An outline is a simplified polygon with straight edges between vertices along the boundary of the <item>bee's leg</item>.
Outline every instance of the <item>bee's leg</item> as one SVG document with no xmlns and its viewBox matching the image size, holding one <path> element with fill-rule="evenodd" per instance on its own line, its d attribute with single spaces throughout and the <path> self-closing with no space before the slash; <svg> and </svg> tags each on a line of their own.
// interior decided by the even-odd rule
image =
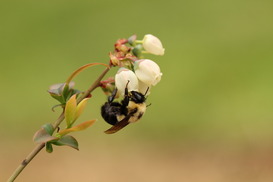
<svg viewBox="0 0 273 182">
<path fill-rule="evenodd" d="M 115 97 L 117 93 L 117 89 L 116 87 L 112 93 L 112 95 L 108 97 L 108 102 L 111 103 L 112 103 L 115 98 Z"/>
<path fill-rule="evenodd" d="M 152 105 L 152 103 L 149 103 L 149 104 L 145 106 L 148 107 Z"/>
</svg>

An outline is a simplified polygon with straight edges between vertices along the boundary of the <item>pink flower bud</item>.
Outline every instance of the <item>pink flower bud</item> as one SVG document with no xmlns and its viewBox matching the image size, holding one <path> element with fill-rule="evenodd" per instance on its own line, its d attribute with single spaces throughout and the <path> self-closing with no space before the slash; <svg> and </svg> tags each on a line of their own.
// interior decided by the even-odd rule
<svg viewBox="0 0 273 182">
<path fill-rule="evenodd" d="M 162 44 L 160 40 L 156 37 L 150 34 L 146 34 L 144 37 L 143 42 L 143 46 L 145 50 L 149 53 L 156 55 L 164 55 L 164 53 L 165 49 L 164 49 Z"/>
<path fill-rule="evenodd" d="M 138 79 L 134 72 L 128 69 L 124 68 L 120 68 L 115 76 L 115 84 L 118 90 L 118 93 L 122 95 L 124 95 L 124 93 L 127 83 L 128 83 L 128 91 L 138 91 Z M 129 83 L 127 82 L 129 81 Z"/>
<path fill-rule="evenodd" d="M 150 86 L 150 85 L 155 86 L 161 79 L 162 74 L 160 70 L 160 68 L 154 61 L 147 59 L 143 59 L 135 62 L 134 69 L 135 69 L 135 73 L 138 79 L 147 85 Z"/>
</svg>

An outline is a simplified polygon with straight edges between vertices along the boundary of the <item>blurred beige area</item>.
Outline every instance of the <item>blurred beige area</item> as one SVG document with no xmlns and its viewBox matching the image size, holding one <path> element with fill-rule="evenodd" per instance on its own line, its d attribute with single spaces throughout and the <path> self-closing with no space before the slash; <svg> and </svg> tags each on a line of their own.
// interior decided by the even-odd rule
<svg viewBox="0 0 273 182">
<path fill-rule="evenodd" d="M 273 168 L 272 148 L 260 147 L 259 149 L 248 146 L 230 146 L 230 144 L 223 146 L 200 146 L 200 144 L 185 144 L 182 146 L 176 146 L 163 142 L 141 141 L 134 140 L 130 142 L 124 142 L 113 143 L 113 141 L 104 143 L 90 142 L 82 142 L 80 151 L 69 149 L 63 147 L 55 149 L 54 154 L 48 154 L 44 151 L 40 153 L 26 169 L 18 179 L 18 181 L 39 181 L 43 182 L 54 181 L 65 181 L 69 182 L 80 181 L 111 181 L 115 182 L 122 181 L 130 181 L 134 182 L 141 181 L 151 181 L 164 182 L 169 181 L 178 182 L 182 181 L 197 182 L 209 181 L 212 182 L 227 182 L 231 181 L 238 182 L 246 181 L 251 182 L 268 182 L 272 181 L 273 176 L 272 172 Z M 28 151 L 25 149 L 18 151 L 18 146 L 8 146 L 13 149 L 10 153 L 0 154 L 6 158 L 1 158 L 1 164 L 8 164 L 1 167 L 1 181 L 5 181 L 4 177 L 11 172 L 14 167 L 24 156 Z M 14 157 L 10 158 L 11 154 Z"/>
<path fill-rule="evenodd" d="M 43 124 L 54 122 L 61 111 L 52 112 L 51 107 L 58 103 L 46 93 L 50 85 L 64 82 L 71 72 L 82 65 L 92 62 L 108 63 L 108 54 L 113 48 L 114 42 L 120 38 L 127 38 L 133 34 L 137 34 L 139 40 L 148 32 L 160 38 L 166 51 L 164 56 L 146 56 L 159 64 L 163 73 L 162 81 L 151 90 L 147 103 L 152 103 L 140 122 L 130 125 L 115 135 L 107 135 L 102 132 L 110 127 L 100 117 L 100 107 L 107 100 L 99 88 L 93 92 L 93 96 L 79 122 L 97 118 L 95 125 L 85 131 L 74 134 L 80 145 L 80 151 L 65 147 L 56 147 L 51 155 L 42 150 L 18 178 L 18 182 L 92 181 L 101 182 L 126 182 L 130 181 L 169 182 L 273 182 L 273 71 L 273 23 L 272 1 L 241 0 L 183 1 L 178 0 L 160 1 L 112 1 L 108 0 L 52 1 L 11 1 L 3 0 L 0 4 L 0 92 L 1 96 L 0 113 L 0 181 L 6 181 L 13 171 L 34 147 L 32 136 Z M 84 72 L 75 79 L 77 89 L 85 90 L 104 68 L 97 66 Z M 112 69 L 106 77 L 113 76 L 118 69 Z"/>
</svg>

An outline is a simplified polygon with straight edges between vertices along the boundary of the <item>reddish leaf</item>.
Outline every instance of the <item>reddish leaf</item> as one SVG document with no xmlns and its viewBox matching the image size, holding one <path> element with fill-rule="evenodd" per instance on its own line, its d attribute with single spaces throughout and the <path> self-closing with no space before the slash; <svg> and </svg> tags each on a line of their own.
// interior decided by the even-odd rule
<svg viewBox="0 0 273 182">
<path fill-rule="evenodd" d="M 58 133 L 60 136 L 63 136 L 71 132 L 80 131 L 85 129 L 91 126 L 96 120 L 89 120 L 91 121 L 87 121 L 73 127 L 66 129 L 63 130 Z"/>
<path fill-rule="evenodd" d="M 44 143 L 58 139 L 57 137 L 54 137 L 49 134 L 44 128 L 43 128 L 39 130 L 34 134 L 33 138 L 34 142 L 39 143 Z"/>
</svg>

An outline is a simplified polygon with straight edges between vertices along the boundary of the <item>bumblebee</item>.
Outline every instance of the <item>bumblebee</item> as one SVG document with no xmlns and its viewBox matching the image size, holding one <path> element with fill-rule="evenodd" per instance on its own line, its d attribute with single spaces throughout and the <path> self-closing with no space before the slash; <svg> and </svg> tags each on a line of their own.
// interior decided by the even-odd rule
<svg viewBox="0 0 273 182">
<path fill-rule="evenodd" d="M 128 88 L 127 87 L 129 83 L 129 80 L 128 82 L 125 89 L 124 96 L 123 100 L 120 102 L 114 102 L 115 97 L 117 93 L 117 88 L 113 91 L 111 96 L 108 97 L 108 101 L 101 107 L 101 115 L 107 123 L 108 123 L 114 126 L 104 132 L 107 134 L 111 134 L 116 132 L 128 125 L 129 123 L 133 123 L 137 121 L 142 117 L 146 110 L 146 98 L 145 96 L 148 90 L 148 88 L 144 96 L 142 93 L 136 91 L 132 91 L 128 92 Z"/>
</svg>

